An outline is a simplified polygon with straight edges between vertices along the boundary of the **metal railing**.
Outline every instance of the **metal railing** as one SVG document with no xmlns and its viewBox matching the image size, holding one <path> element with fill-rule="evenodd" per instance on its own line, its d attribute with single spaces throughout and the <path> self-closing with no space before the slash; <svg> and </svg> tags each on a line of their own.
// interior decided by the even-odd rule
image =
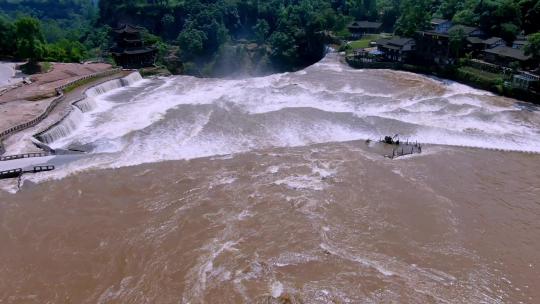
<svg viewBox="0 0 540 304">
<path fill-rule="evenodd" d="M 11 160 L 28 158 L 41 157 L 49 156 L 52 154 L 50 153 L 45 153 L 41 152 L 39 153 L 28 153 L 22 154 L 12 155 L 1 157 L 0 156 L 0 161 L 7 161 Z"/>
</svg>

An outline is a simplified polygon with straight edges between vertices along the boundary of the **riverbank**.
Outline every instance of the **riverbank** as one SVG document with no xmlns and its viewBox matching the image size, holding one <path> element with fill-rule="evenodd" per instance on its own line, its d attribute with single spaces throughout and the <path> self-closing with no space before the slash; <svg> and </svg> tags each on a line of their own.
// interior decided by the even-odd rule
<svg viewBox="0 0 540 304">
<path fill-rule="evenodd" d="M 63 86 L 55 87 L 54 91 L 61 94 L 56 97 L 46 98 L 30 103 L 19 100 L 5 102 L 0 104 L 0 112 L 5 118 L 0 123 L 0 155 L 5 152 L 3 142 L 8 140 L 19 132 L 42 123 L 47 126 L 40 129 L 45 129 L 59 121 L 69 113 L 73 103 L 82 99 L 86 90 L 92 87 L 111 80 L 124 77 L 131 73 L 131 71 L 126 71 L 110 69 L 96 73 L 83 76 L 69 82 L 61 80 L 55 81 Z M 27 152 L 33 152 L 34 147 L 28 146 L 32 150 Z M 35 133 L 41 128 L 36 128 Z"/>
<path fill-rule="evenodd" d="M 458 82 L 471 87 L 491 92 L 495 94 L 540 105 L 540 94 L 506 85 L 504 79 L 493 77 L 487 77 L 482 71 L 478 71 L 461 67 L 453 67 L 423 66 L 411 64 L 407 64 L 396 62 L 367 62 L 349 57 L 345 57 L 345 62 L 350 66 L 357 69 L 386 69 L 410 72 L 425 75 L 434 76 Z"/>
</svg>

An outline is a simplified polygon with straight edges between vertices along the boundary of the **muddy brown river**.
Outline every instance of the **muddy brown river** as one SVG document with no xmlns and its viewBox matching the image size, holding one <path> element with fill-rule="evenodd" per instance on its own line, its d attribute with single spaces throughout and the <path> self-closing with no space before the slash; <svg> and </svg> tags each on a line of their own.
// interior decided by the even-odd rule
<svg viewBox="0 0 540 304">
<path fill-rule="evenodd" d="M 0 303 L 540 303 L 540 166 L 540 112 L 534 107 L 457 84 L 407 73 L 348 69 L 332 54 L 319 63 L 300 72 L 243 80 L 198 79 L 184 76 L 137 81 L 125 88 L 114 88 L 87 101 L 82 111 L 48 135 L 46 143 L 55 148 L 86 147 L 88 155 L 48 173 L 24 176 L 20 189 L 6 182 L 0 192 Z M 424 143 L 423 153 L 392 160 L 384 157 L 377 145 L 364 140 L 394 134 Z M 20 144 L 6 149 L 16 152 Z"/>
</svg>

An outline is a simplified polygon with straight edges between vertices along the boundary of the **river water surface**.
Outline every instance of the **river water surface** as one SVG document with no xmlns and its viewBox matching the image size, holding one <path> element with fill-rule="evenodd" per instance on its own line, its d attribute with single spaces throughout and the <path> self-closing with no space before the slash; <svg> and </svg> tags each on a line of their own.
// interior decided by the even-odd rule
<svg viewBox="0 0 540 304">
<path fill-rule="evenodd" d="M 333 53 L 321 62 L 302 71 L 243 80 L 200 79 L 184 76 L 146 80 L 93 97 L 85 102 L 77 118 L 46 138 L 53 148 L 78 147 L 90 152 L 88 156 L 67 164 L 50 173 L 25 177 L 20 191 L 0 192 L 0 303 L 540 303 L 540 142 L 540 112 L 532 106 L 453 83 L 407 73 L 381 70 L 353 70 L 340 63 Z M 426 143 L 422 154 L 391 160 L 383 157 L 376 146 L 364 140 L 399 133 L 401 138 Z"/>
</svg>

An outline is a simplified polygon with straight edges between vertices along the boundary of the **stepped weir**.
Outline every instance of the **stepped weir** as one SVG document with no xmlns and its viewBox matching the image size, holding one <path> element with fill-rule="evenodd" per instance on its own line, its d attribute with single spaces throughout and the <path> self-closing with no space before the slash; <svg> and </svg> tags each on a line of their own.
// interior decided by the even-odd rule
<svg viewBox="0 0 540 304">
<path fill-rule="evenodd" d="M 48 145 L 59 139 L 67 136 L 77 129 L 80 123 L 84 118 L 84 113 L 92 111 L 98 106 L 95 98 L 99 95 L 104 94 L 112 90 L 128 86 L 138 81 L 142 80 L 142 76 L 137 71 L 123 78 L 112 80 L 90 88 L 85 93 L 85 98 L 74 103 L 72 109 L 69 114 L 60 121 L 43 132 L 35 135 L 35 138 Z"/>
<path fill-rule="evenodd" d="M 30 153 L 4 156 L 0 158 L 0 179 L 11 178 L 16 178 L 25 173 L 35 173 L 54 170 L 56 166 L 78 158 L 80 155 L 74 155 L 69 153 L 70 151 L 59 149 L 56 151 L 48 146 L 59 139 L 67 136 L 77 129 L 79 125 L 84 118 L 84 113 L 90 112 L 98 107 L 96 97 L 112 90 L 131 85 L 136 82 L 142 80 L 142 76 L 138 72 L 134 72 L 125 77 L 108 81 L 90 88 L 83 94 L 84 98 L 73 103 L 71 111 L 59 121 L 49 127 L 44 131 L 35 135 L 33 139 L 34 144 L 40 148 L 46 150 L 46 152 L 38 153 Z"/>
</svg>

